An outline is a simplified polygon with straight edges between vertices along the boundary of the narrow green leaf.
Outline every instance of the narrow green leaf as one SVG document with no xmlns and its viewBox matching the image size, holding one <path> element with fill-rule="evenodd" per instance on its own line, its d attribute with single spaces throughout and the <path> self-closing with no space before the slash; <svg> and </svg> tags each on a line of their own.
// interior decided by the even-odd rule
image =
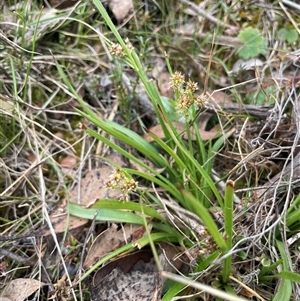
<svg viewBox="0 0 300 301">
<path fill-rule="evenodd" d="M 259 280 L 262 277 L 266 276 L 271 275 L 271 274 L 279 265 L 283 263 L 283 259 L 281 259 L 277 261 L 269 266 L 263 266 L 259 274 Z M 272 277 L 274 277 L 273 274 Z"/>
<path fill-rule="evenodd" d="M 290 280 L 288 279 L 282 279 L 277 287 L 277 291 L 273 301 L 290 301 L 291 296 L 292 292 L 292 284 Z M 278 249 L 283 260 L 283 270 L 287 272 L 289 264 L 289 259 L 283 244 L 281 241 L 277 240 L 276 243 Z"/>
<path fill-rule="evenodd" d="M 198 266 L 196 268 L 195 272 L 200 272 L 204 270 L 215 260 L 220 256 L 220 251 L 215 251 L 198 264 Z"/>
<path fill-rule="evenodd" d="M 233 206 L 234 202 L 234 182 L 230 180 L 228 180 L 226 184 L 225 194 L 224 209 L 225 228 L 225 232 L 227 237 L 226 239 L 227 251 L 228 251 L 232 248 L 233 230 L 233 210 L 234 210 Z M 231 270 L 232 256 L 228 256 L 224 261 L 223 270 L 223 280 L 226 284 L 228 280 L 231 273 Z"/>
<path fill-rule="evenodd" d="M 186 199 L 186 201 L 191 203 L 195 211 L 194 211 L 201 219 L 209 232 L 212 236 L 216 243 L 223 252 L 226 252 L 227 248 L 226 243 L 224 239 L 220 233 L 218 228 L 214 220 L 207 209 L 190 193 L 185 190 L 181 190 L 183 194 Z"/>
<path fill-rule="evenodd" d="M 166 123 L 166 127 L 167 127 L 172 139 L 175 142 L 176 146 L 181 153 L 180 159 L 181 158 L 185 158 L 185 162 L 184 167 L 180 165 L 182 169 L 182 171 L 188 168 L 191 175 L 194 173 L 190 170 L 190 166 L 193 166 L 193 170 L 197 170 L 205 180 L 207 184 L 213 192 L 221 207 L 223 208 L 223 201 L 221 196 L 219 192 L 210 175 L 208 175 L 206 171 L 191 154 L 186 148 L 184 144 L 183 144 L 178 140 L 177 135 L 172 129 L 171 125 Z"/>
<path fill-rule="evenodd" d="M 121 210 L 137 211 L 140 212 L 143 210 L 144 214 L 148 216 L 156 218 L 160 220 L 164 221 L 163 217 L 154 209 L 145 205 L 139 203 L 129 202 L 121 202 L 118 200 L 109 199 L 105 200 L 106 199 L 100 199 L 91 207 L 94 209 L 98 209 L 103 208 Z"/>
<path fill-rule="evenodd" d="M 96 132 L 88 128 L 87 130 L 86 128 L 86 132 L 92 136 L 103 142 L 119 153 L 123 155 L 127 158 L 135 162 L 142 167 L 143 167 L 151 172 L 155 173 L 152 168 L 151 168 L 136 157 L 117 145 L 113 142 Z M 152 159 L 157 165 L 161 167 L 165 167 L 166 165 L 164 158 L 158 155 L 154 152 L 149 152 L 149 148 L 140 148 L 139 151 L 147 155 L 149 159 Z"/>
<path fill-rule="evenodd" d="M 176 186 L 176 182 L 173 182 L 166 178 L 162 175 L 156 172 L 153 173 L 155 176 L 145 173 L 145 172 L 132 169 L 126 169 L 126 171 L 130 174 L 140 176 L 158 185 L 159 187 L 163 188 L 171 194 L 174 198 L 180 202 L 183 200 L 182 194 L 180 192 L 177 188 Z"/>
<path fill-rule="evenodd" d="M 175 283 L 169 288 L 165 294 L 162 299 L 162 301 L 169 301 L 173 300 L 173 298 L 179 294 L 187 285 L 180 283 Z"/>
<path fill-rule="evenodd" d="M 158 143 L 174 160 L 176 162 L 180 169 L 182 169 L 186 168 L 186 165 L 182 160 L 176 153 L 176 152 L 171 149 L 163 140 L 159 138 L 155 135 L 153 133 L 149 132 L 148 134 L 154 139 L 154 141 Z"/>
<path fill-rule="evenodd" d="M 194 288 L 200 291 L 203 291 L 216 297 L 219 297 L 223 299 L 221 300 L 240 301 L 247 301 L 247 299 L 240 297 L 228 294 L 227 293 L 212 286 L 206 285 L 196 281 L 187 278 L 182 276 L 163 271 L 161 274 L 164 277 L 168 279 L 172 279 L 173 280 Z"/>
<path fill-rule="evenodd" d="M 274 276 L 275 277 L 288 280 L 292 281 L 296 283 L 300 284 L 300 275 L 296 273 L 289 271 L 284 271 L 279 273 Z"/>
<path fill-rule="evenodd" d="M 229 251 L 232 247 L 233 227 L 233 216 L 234 206 L 233 208 L 234 200 L 234 182 L 230 180 L 229 179 L 226 183 L 225 195 L 224 208 L 225 229 L 225 230 L 227 237 L 227 247 Z"/>
<path fill-rule="evenodd" d="M 140 136 L 131 130 L 119 125 L 114 122 L 106 120 L 105 121 L 101 119 L 97 116 L 92 116 L 79 110 L 77 110 L 80 114 L 106 133 L 127 144 L 132 146 L 137 150 L 145 154 L 148 158 L 153 158 L 157 161 L 162 161 L 162 157 L 158 153 L 157 149 Z M 88 133 L 98 137 L 98 139 L 103 138 L 99 134 L 92 130 L 87 128 Z"/>
<path fill-rule="evenodd" d="M 131 212 L 125 210 L 109 209 L 104 208 L 100 209 L 94 209 L 92 208 L 88 209 L 84 208 L 80 205 L 69 202 L 68 207 L 68 212 L 73 215 L 82 218 L 89 219 L 91 220 L 95 218 L 98 221 L 105 221 L 125 223 L 139 224 L 143 225 L 144 224 L 143 219 L 142 217 L 135 214 Z"/>
</svg>

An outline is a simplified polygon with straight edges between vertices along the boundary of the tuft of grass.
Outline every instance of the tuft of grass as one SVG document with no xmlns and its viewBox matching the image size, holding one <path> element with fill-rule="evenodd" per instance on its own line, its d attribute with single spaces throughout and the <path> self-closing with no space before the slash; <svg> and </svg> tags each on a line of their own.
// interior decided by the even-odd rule
<svg viewBox="0 0 300 301">
<path fill-rule="evenodd" d="M 177 90 L 177 106 L 186 116 L 186 129 L 189 138 L 186 144 L 180 137 L 181 133 L 176 131 L 156 89 L 145 73 L 141 63 L 130 42 L 122 39 L 100 1 L 93 1 L 96 5 L 110 29 L 115 36 L 119 44 L 111 43 L 107 45 L 115 55 L 134 70 L 143 84 L 147 94 L 150 98 L 165 134 L 165 139 L 158 138 L 155 134 L 147 132 L 166 155 L 162 157 L 156 147 L 149 143 L 132 131 L 123 126 L 110 121 L 100 119 L 85 103 L 73 88 L 61 66 L 57 64 L 58 71 L 66 85 L 82 106 L 83 111 L 77 110 L 80 114 L 107 134 L 104 136 L 89 128 L 83 130 L 137 164 L 148 172 L 143 172 L 126 168 L 122 168 L 127 175 L 133 178 L 138 176 L 139 182 L 148 183 L 164 189 L 166 194 L 170 196 L 181 208 L 196 215 L 203 223 L 202 241 L 185 244 L 182 236 L 170 221 L 160 216 L 158 211 L 153 206 L 151 213 L 144 205 L 151 206 L 151 201 L 162 209 L 165 205 L 161 198 L 137 187 L 135 191 L 140 195 L 142 201 L 140 209 L 138 204 L 100 201 L 94 207 L 107 208 L 96 219 L 135 223 L 140 223 L 139 214 L 134 218 L 135 213 L 128 213 L 120 219 L 119 215 L 126 210 L 130 209 L 139 212 L 141 207 L 145 220 L 145 227 L 154 217 L 159 220 L 153 224 L 154 233 L 149 234 L 148 243 L 167 240 L 180 245 L 185 248 L 198 247 L 204 258 L 209 257 L 210 261 L 202 268 L 207 268 L 215 258 L 210 256 L 214 253 L 224 255 L 231 250 L 233 237 L 232 233 L 233 211 L 233 186 L 229 183 L 225 193 L 225 201 L 216 184 L 210 176 L 212 164 L 205 164 L 213 161 L 214 153 L 223 143 L 218 140 L 218 145 L 210 144 L 206 148 L 199 134 L 195 143 L 191 140 L 190 126 L 197 128 L 197 124 L 193 121 L 196 116 L 193 106 L 198 105 L 204 105 L 204 101 L 198 103 L 198 98 L 193 95 L 197 87 L 189 88 L 193 84 L 188 81 L 186 90 L 181 88 L 184 83 L 183 77 L 176 79 L 176 73 L 173 77 L 173 85 Z M 225 227 L 224 231 L 217 225 L 208 209 L 216 204 L 225 215 Z M 83 217 L 94 216 L 95 209 L 79 209 L 75 205 L 69 206 L 69 212 Z M 227 284 L 231 270 L 231 256 L 224 260 L 223 273 L 223 281 Z M 114 141 L 119 142 L 143 156 L 155 164 L 155 168 L 149 166 L 136 156 Z M 184 229 L 185 235 L 190 240 L 192 236 L 191 229 Z M 195 145 L 199 147 L 200 154 L 198 159 L 194 149 Z M 198 273 L 202 270 L 198 264 L 195 269 Z M 165 168 L 163 172 L 157 172 L 156 168 Z M 100 262 L 110 259 L 111 255 Z M 114 137 L 113 141 L 106 137 Z"/>
<path fill-rule="evenodd" d="M 104 145 L 124 156 L 134 167 L 122 167 L 110 161 L 114 171 L 105 186 L 122 190 L 121 200 L 100 199 L 90 209 L 69 203 L 68 213 L 79 217 L 103 221 L 145 225 L 147 235 L 110 253 L 80 277 L 80 284 L 100 266 L 122 253 L 150 246 L 160 270 L 161 264 L 156 253 L 156 243 L 171 242 L 183 252 L 182 258 L 189 267 L 182 276 L 161 272 L 169 280 L 162 300 L 170 300 L 202 290 L 221 300 L 244 300 L 243 296 L 261 299 L 288 300 L 296 298 L 299 281 L 296 255 L 299 230 L 299 182 L 287 168 L 297 148 L 298 134 L 293 133 L 293 123 L 298 125 L 299 118 L 295 98 L 297 77 L 284 72 L 294 64 L 284 65 L 292 49 L 298 49 L 297 28 L 290 14 L 277 3 L 273 3 L 274 15 L 251 5 L 249 9 L 237 2 L 232 5 L 224 2 L 208 3 L 204 12 L 192 1 L 148 1 L 146 5 L 138 8 L 128 23 L 117 26 L 111 20 L 100 0 L 78 2 L 74 7 L 65 10 L 41 9 L 39 1 L 25 1 L 16 6 L 9 22 L 0 20 L 2 25 L 14 24 L 1 38 L 6 48 L 0 53 L 3 75 L 0 98 L 1 208 L 1 225 L 6 233 L 21 235 L 29 229 L 40 228 L 44 220 L 51 227 L 48 211 L 65 198 L 75 175 L 65 177 L 59 164 L 65 155 L 76 157 L 78 164 L 74 174 L 80 178 L 83 167 L 93 165 L 91 158 L 99 155 L 99 146 Z M 164 57 L 174 93 L 172 101 L 160 95 L 150 74 L 154 56 Z M 140 86 L 144 89 L 154 113 L 153 119 L 161 125 L 163 138 L 152 131 L 131 103 L 140 93 Z M 219 138 L 203 141 L 198 130 L 199 115 L 204 111 L 214 114 L 206 126 L 205 131 L 217 124 L 221 125 Z M 238 104 L 238 114 L 229 113 L 221 106 L 210 106 L 214 101 L 209 88 L 224 91 Z M 259 124 L 246 112 L 253 105 L 258 111 L 261 106 L 270 106 L 270 116 Z M 68 272 L 67 277 L 74 299 L 84 299 L 74 283 Z M 232 71 L 239 56 L 247 60 L 248 70 Z M 124 72 L 129 69 L 133 76 L 131 89 L 123 88 Z M 109 94 L 100 86 L 104 73 L 108 77 Z M 249 56 L 261 59 L 263 68 L 252 64 Z M 227 123 L 235 126 L 234 136 L 226 132 Z M 194 25 L 190 33 L 182 33 L 184 25 Z M 232 24 L 244 24 L 246 29 L 239 32 Z M 183 123 L 184 131 L 176 129 L 174 121 Z M 10 272 L 20 265 L 13 259 L 10 266 Z M 142 131 L 154 141 L 149 143 L 141 135 Z M 267 25 L 275 14 L 274 29 Z M 138 130 L 132 126 L 133 119 L 138 120 Z M 275 173 L 282 176 L 271 185 Z M 119 102 L 113 106 L 108 102 L 117 98 Z M 66 263 L 59 250 L 60 262 Z M 56 240 L 56 250 L 63 249 Z M 31 269 L 30 275 L 38 274 L 37 270 Z M 0 247 L 6 248 L 9 243 L 5 242 Z M 17 272 L 7 274 L 18 277 Z M 265 63 L 265 58 L 273 64 Z"/>
</svg>

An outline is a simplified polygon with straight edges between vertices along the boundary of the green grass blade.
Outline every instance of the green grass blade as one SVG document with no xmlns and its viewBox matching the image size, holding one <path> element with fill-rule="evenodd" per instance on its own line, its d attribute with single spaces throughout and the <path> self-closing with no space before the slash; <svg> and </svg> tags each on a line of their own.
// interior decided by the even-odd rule
<svg viewBox="0 0 300 301">
<path fill-rule="evenodd" d="M 188 287 L 184 284 L 180 283 L 175 283 L 175 284 L 171 286 L 165 294 L 162 299 L 162 301 L 169 301 L 173 300 L 174 297 L 178 296 L 179 293 L 186 287 Z"/>
<path fill-rule="evenodd" d="M 288 280 L 296 283 L 300 284 L 300 275 L 296 273 L 289 271 L 284 271 L 279 273 L 274 276 L 275 277 Z"/>
<path fill-rule="evenodd" d="M 153 173 L 153 169 L 151 168 L 136 157 L 117 145 L 113 142 L 106 138 L 102 135 L 88 128 L 87 130 L 86 128 L 86 132 L 92 136 L 103 142 L 110 147 L 130 160 L 131 160 L 147 170 Z M 139 150 L 141 152 L 148 153 L 149 157 L 147 158 L 151 159 L 161 167 L 165 167 L 166 165 L 164 158 L 154 153 L 149 153 L 149 149 L 145 149 L 141 147 Z"/>
<path fill-rule="evenodd" d="M 153 172 L 153 175 L 140 171 L 132 169 L 126 169 L 126 171 L 130 174 L 140 176 L 158 185 L 158 186 L 163 188 L 171 194 L 176 200 L 180 202 L 183 201 L 183 197 L 179 190 L 178 190 L 176 186 L 176 182 L 169 181 L 167 178 L 160 174 L 156 172 Z"/>
<path fill-rule="evenodd" d="M 224 209 L 225 226 L 226 240 L 227 250 L 228 252 L 232 248 L 233 230 L 233 213 L 234 207 L 233 209 L 234 197 L 234 185 L 233 181 L 229 180 L 228 180 L 226 184 L 225 194 Z M 223 280 L 226 284 L 228 280 L 231 273 L 232 256 L 228 256 L 224 261 L 223 270 Z"/>
<path fill-rule="evenodd" d="M 157 136 L 150 132 L 147 133 L 152 137 L 155 142 L 159 144 L 162 148 L 163 149 L 167 152 L 176 163 L 181 170 L 185 169 L 186 167 L 186 163 L 183 162 L 181 158 L 177 155 L 175 151 L 170 147 L 161 139 L 157 137 Z"/>
<path fill-rule="evenodd" d="M 68 213 L 71 213 L 70 214 L 81 218 L 93 220 L 94 219 L 98 221 L 105 221 L 125 223 L 139 224 L 142 225 L 144 224 L 143 218 L 131 212 L 123 210 L 111 209 L 104 208 L 98 209 L 88 208 L 90 209 L 83 208 L 82 206 L 70 202 L 68 205 Z"/>
<path fill-rule="evenodd" d="M 109 200 L 102 199 L 98 201 L 92 206 L 92 208 L 97 209 L 105 208 L 110 209 L 123 210 L 136 211 L 140 212 L 143 210 L 144 214 L 150 217 L 153 217 L 158 219 L 159 220 L 164 221 L 163 217 L 154 209 L 143 204 L 131 202 L 120 202 L 119 200 L 107 199 Z"/>
<path fill-rule="evenodd" d="M 190 203 L 194 208 L 195 212 L 201 219 L 209 232 L 212 236 L 216 243 L 223 252 L 226 252 L 227 248 L 226 242 L 220 233 L 218 228 L 215 222 L 207 209 L 203 204 L 199 203 L 197 199 L 190 193 L 184 190 L 182 190 L 182 192 L 187 202 L 191 202 Z"/>
<path fill-rule="evenodd" d="M 196 281 L 188 279 L 185 277 L 181 276 L 167 272 L 164 271 L 160 274 L 168 279 L 171 279 L 178 282 L 195 288 L 200 291 L 204 291 L 207 293 L 217 297 L 223 298 L 223 300 L 238 301 L 247 301 L 247 299 L 229 294 L 225 292 L 210 286 L 203 284 L 199 282 L 194 282 Z"/>
<path fill-rule="evenodd" d="M 277 287 L 277 291 L 273 301 L 290 301 L 290 300 L 292 293 L 292 284 L 290 280 L 288 279 L 282 279 Z M 289 263 L 289 259 L 286 253 L 286 251 L 282 242 L 278 240 L 277 239 L 276 243 L 282 259 L 283 259 L 283 265 L 282 263 L 283 269 L 284 271 L 288 271 Z"/>
</svg>

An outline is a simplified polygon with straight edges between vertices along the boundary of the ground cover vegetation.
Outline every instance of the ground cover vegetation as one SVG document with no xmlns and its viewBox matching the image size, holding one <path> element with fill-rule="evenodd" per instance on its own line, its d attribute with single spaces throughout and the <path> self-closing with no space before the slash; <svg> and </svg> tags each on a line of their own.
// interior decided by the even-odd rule
<svg viewBox="0 0 300 301">
<path fill-rule="evenodd" d="M 1 2 L 0 31 L 0 115 L 0 300 L 281 300 L 300 300 L 299 256 L 300 196 L 299 30 L 300 6 L 291 1 L 190 1 L 186 0 L 94 1 L 20 1 L 9 0 Z"/>
</svg>

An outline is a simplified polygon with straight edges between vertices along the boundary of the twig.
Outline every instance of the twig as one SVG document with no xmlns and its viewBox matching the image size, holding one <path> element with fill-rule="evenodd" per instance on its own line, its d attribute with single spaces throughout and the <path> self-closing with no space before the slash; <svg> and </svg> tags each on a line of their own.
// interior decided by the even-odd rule
<svg viewBox="0 0 300 301">
<path fill-rule="evenodd" d="M 11 259 L 23 264 L 33 266 L 36 264 L 36 260 L 29 258 L 23 257 L 19 255 L 14 252 L 9 251 L 3 248 L 0 248 L 0 256 L 5 256 L 10 258 Z"/>
<path fill-rule="evenodd" d="M 300 5 L 295 3 L 294 1 L 286 0 L 282 0 L 282 3 L 286 4 L 286 5 L 296 9 L 300 10 Z"/>
<path fill-rule="evenodd" d="M 280 184 L 281 180 L 283 177 L 289 179 L 289 181 L 292 181 L 300 177 L 300 153 L 298 153 L 290 163 L 285 167 L 284 171 L 275 175 L 270 181 L 266 183 L 263 187 L 258 193 L 257 197 L 260 198 L 258 197 L 264 196 L 264 199 L 267 199 L 274 195 L 275 190 L 279 186 L 274 184 Z"/>
<path fill-rule="evenodd" d="M 185 4 L 189 6 L 199 15 L 207 19 L 218 26 L 222 26 L 229 29 L 235 30 L 236 28 L 219 20 L 206 12 L 206 11 L 203 10 L 198 6 L 192 2 L 191 2 L 187 0 L 179 0 L 180 3 Z"/>
<path fill-rule="evenodd" d="M 178 28 L 180 29 L 175 29 L 171 32 L 187 36 L 194 37 L 196 36 L 201 39 L 207 39 L 207 41 L 212 42 L 217 45 L 224 45 L 230 47 L 239 47 L 243 45 L 243 44 L 238 38 L 222 35 L 215 36 L 210 33 L 205 32 L 203 33 L 199 32 L 195 32 L 195 30 L 192 30 L 188 28 Z"/>
<path fill-rule="evenodd" d="M 252 116 L 261 120 L 264 120 L 268 118 L 274 107 L 270 106 L 263 106 L 249 105 L 245 105 L 241 106 L 240 104 L 234 103 L 224 104 L 220 109 L 220 106 L 215 104 L 211 102 L 207 102 L 206 107 L 207 111 L 213 113 L 220 112 L 224 111 L 222 112 L 237 114 L 243 114 Z"/>
</svg>

